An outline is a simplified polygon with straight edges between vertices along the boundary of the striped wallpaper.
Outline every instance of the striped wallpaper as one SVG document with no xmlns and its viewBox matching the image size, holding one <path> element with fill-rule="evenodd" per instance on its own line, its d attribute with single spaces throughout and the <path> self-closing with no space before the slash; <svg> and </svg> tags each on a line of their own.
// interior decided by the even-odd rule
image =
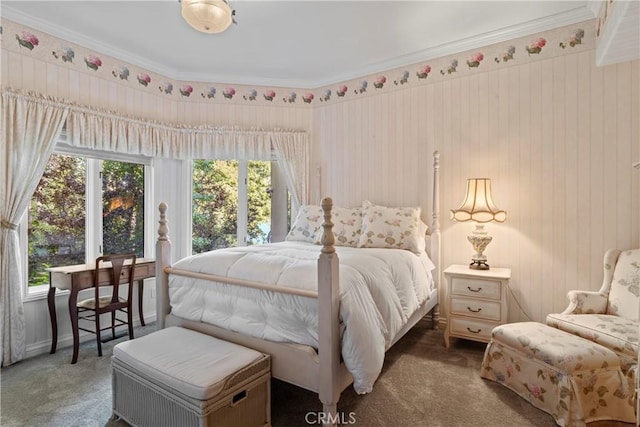
<svg viewBox="0 0 640 427">
<path fill-rule="evenodd" d="M 467 177 L 491 177 L 495 203 L 508 212 L 505 224 L 490 223 L 486 227 L 494 239 L 485 252 L 491 265 L 512 268 L 510 321 L 531 319 L 543 322 L 547 314 L 565 309 L 567 291 L 574 288 L 598 290 L 602 279 L 602 257 L 606 249 L 639 247 L 639 171 L 631 166 L 640 158 L 640 61 L 634 61 L 599 68 L 594 66 L 594 49 L 580 52 L 369 97 L 315 108 L 313 124 L 315 164 L 321 167 L 321 193 L 333 195 L 339 205 L 358 205 L 363 198 L 388 205 L 419 205 L 424 208 L 423 219 L 429 222 L 432 151 L 441 152 L 441 222 L 443 233 L 443 268 L 452 263 L 467 264 L 473 252 L 465 237 L 475 228 L 472 224 L 450 222 L 448 210 L 457 208 L 463 200 Z"/>
</svg>

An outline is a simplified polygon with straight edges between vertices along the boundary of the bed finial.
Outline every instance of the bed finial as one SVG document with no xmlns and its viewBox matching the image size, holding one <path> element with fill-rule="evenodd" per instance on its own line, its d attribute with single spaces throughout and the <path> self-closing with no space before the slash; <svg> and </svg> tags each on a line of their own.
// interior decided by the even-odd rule
<svg viewBox="0 0 640 427">
<path fill-rule="evenodd" d="M 323 211 L 324 221 L 322 225 L 323 229 L 323 233 L 321 239 L 321 243 L 323 246 L 321 252 L 324 253 L 334 253 L 335 251 L 334 245 L 335 241 L 332 229 L 334 225 L 331 220 L 331 214 L 333 203 L 332 199 L 330 197 L 322 198 L 321 206 Z"/>
<path fill-rule="evenodd" d="M 161 202 L 159 206 L 160 215 L 158 233 L 158 241 L 168 241 L 168 235 L 169 229 L 167 225 L 168 221 L 166 215 L 167 207 L 167 203 Z"/>
</svg>

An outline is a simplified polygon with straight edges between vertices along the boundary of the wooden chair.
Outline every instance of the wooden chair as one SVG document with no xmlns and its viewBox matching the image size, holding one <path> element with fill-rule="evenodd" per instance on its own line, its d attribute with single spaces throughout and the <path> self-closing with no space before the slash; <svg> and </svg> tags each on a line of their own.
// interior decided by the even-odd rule
<svg viewBox="0 0 640 427">
<path fill-rule="evenodd" d="M 91 320 L 95 322 L 95 329 L 91 330 L 77 326 L 81 330 L 96 334 L 98 355 L 102 357 L 101 336 L 101 331 L 111 329 L 113 339 L 115 339 L 115 327 L 127 324 L 130 339 L 134 339 L 132 315 L 132 295 L 136 254 L 128 254 L 116 255 L 102 255 L 96 259 L 94 278 L 94 297 L 77 302 L 76 309 L 78 319 Z M 101 262 L 110 262 L 112 266 L 109 270 L 110 278 L 109 284 L 99 284 L 99 276 L 98 271 L 106 266 L 100 266 Z M 111 327 L 100 328 L 100 314 L 111 313 Z M 130 261 L 130 269 L 126 282 L 122 282 L 123 277 L 128 273 L 122 269 L 126 261 Z M 126 298 L 119 295 L 121 284 L 128 284 L 128 288 Z M 112 295 L 100 296 L 100 290 L 105 287 L 112 287 Z M 126 321 L 116 317 L 118 311 L 126 313 L 127 317 Z"/>
</svg>

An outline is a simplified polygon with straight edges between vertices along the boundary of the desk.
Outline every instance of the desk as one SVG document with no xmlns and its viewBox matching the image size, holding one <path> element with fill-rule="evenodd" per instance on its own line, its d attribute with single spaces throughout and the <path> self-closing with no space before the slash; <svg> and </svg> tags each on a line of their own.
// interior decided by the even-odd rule
<svg viewBox="0 0 640 427">
<path fill-rule="evenodd" d="M 72 364 L 76 363 L 78 354 L 79 346 L 78 318 L 76 308 L 78 292 L 82 290 L 94 287 L 94 280 L 95 264 L 77 265 L 51 268 L 47 269 L 50 275 L 50 288 L 48 294 L 48 306 L 52 329 L 52 339 L 51 354 L 56 353 L 57 341 L 57 320 L 55 304 L 55 295 L 56 289 L 69 290 L 70 294 L 68 305 L 73 334 L 73 351 Z M 155 259 L 141 258 L 136 261 L 134 277 L 138 282 L 138 294 L 139 316 L 141 324 L 145 325 L 142 308 L 143 302 L 143 279 L 155 277 Z M 100 268 L 98 272 L 101 285 L 110 283 L 109 268 Z M 122 282 L 128 281 L 131 268 L 125 265 L 121 277 Z"/>
</svg>

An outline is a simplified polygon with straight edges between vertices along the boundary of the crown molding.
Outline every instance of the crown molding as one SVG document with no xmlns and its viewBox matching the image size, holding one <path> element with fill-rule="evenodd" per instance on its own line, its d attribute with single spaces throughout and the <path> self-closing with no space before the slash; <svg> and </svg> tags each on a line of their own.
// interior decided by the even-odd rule
<svg viewBox="0 0 640 427">
<path fill-rule="evenodd" d="M 599 41 L 596 47 L 596 65 L 601 66 L 634 60 L 640 58 L 640 2 L 636 1 L 620 1 L 611 9 Z"/>
<path fill-rule="evenodd" d="M 69 42 L 73 43 L 101 54 L 110 56 L 128 63 L 165 76 L 176 79 L 176 71 L 162 64 L 139 57 L 124 50 L 98 40 L 76 32 L 63 27 L 32 16 L 6 5 L 2 5 L 1 13 L 2 17 L 23 25 L 45 32 L 53 36 Z"/>
<path fill-rule="evenodd" d="M 604 0 L 589 0 L 587 4 L 587 8 L 593 13 L 594 17 L 598 16 Z"/>
<path fill-rule="evenodd" d="M 1 11 L 2 17 L 26 26 L 43 31 L 64 40 L 112 57 L 178 81 L 195 81 L 207 83 L 219 83 L 313 89 L 362 77 L 367 75 L 381 72 L 482 47 L 592 19 L 597 15 L 595 11 L 597 2 L 592 0 L 585 6 L 551 16 L 512 26 L 404 55 L 363 67 L 356 70 L 338 74 L 326 79 L 315 80 L 307 79 L 251 78 L 220 74 L 213 76 L 209 73 L 191 72 L 182 72 L 153 61 L 145 59 L 119 48 L 24 13 L 4 4 Z"/>
<path fill-rule="evenodd" d="M 449 43 L 426 49 L 410 54 L 393 58 L 393 59 L 362 68 L 355 72 L 346 73 L 326 81 L 316 82 L 312 89 L 361 77 L 424 61 L 443 57 L 474 49 L 485 47 L 494 44 L 545 31 L 590 20 L 597 16 L 586 6 L 566 12 L 516 25 Z"/>
</svg>

